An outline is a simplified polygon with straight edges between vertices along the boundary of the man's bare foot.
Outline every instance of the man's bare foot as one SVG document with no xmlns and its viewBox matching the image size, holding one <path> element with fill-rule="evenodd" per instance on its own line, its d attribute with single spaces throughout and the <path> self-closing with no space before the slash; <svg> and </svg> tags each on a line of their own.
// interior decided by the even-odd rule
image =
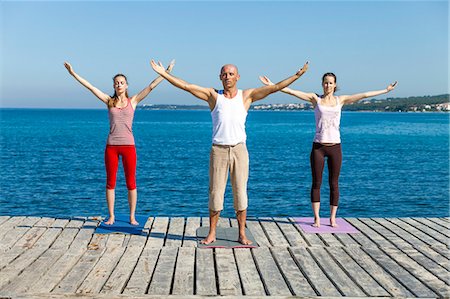
<svg viewBox="0 0 450 299">
<path fill-rule="evenodd" d="M 114 224 L 115 220 L 115 218 L 113 215 L 112 217 L 110 216 L 107 222 L 106 220 L 104 223 L 106 225 L 110 225 Z"/>
<path fill-rule="evenodd" d="M 202 244 L 203 244 L 207 245 L 212 243 L 216 241 L 216 239 L 214 235 L 209 235 L 204 239 L 199 242 Z"/>
<path fill-rule="evenodd" d="M 246 236 L 243 236 L 238 238 L 238 242 L 244 245 L 251 245 L 253 242 L 246 238 Z"/>
<path fill-rule="evenodd" d="M 139 224 L 135 219 L 130 219 L 130 224 L 136 226 L 140 225 Z"/>
</svg>

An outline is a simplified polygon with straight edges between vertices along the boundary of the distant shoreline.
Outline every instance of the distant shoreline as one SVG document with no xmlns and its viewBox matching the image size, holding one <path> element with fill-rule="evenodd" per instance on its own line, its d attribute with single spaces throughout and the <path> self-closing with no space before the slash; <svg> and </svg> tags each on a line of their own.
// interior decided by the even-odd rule
<svg viewBox="0 0 450 299">
<path fill-rule="evenodd" d="M 354 104 L 344 106 L 342 111 L 377 112 L 450 112 L 450 102 L 448 93 L 443 95 L 401 98 L 388 98 L 384 100 L 371 99 L 363 100 Z M 311 104 L 306 102 L 299 102 L 301 103 L 278 104 L 259 104 L 250 106 L 250 110 L 255 111 L 312 111 L 313 109 Z M 146 110 L 209 110 L 209 107 L 205 105 L 195 105 L 146 104 L 137 107 L 137 109 Z"/>
<path fill-rule="evenodd" d="M 344 106 L 342 111 L 367 112 L 437 112 L 446 113 L 450 112 L 450 105 L 449 94 L 442 94 L 444 95 L 412 97 L 404 98 L 389 98 L 381 100 L 373 99 L 366 99 L 354 104 Z M 263 103 L 250 106 L 250 111 L 314 111 L 310 103 L 300 101 L 296 103 L 280 104 L 269 104 Z M 187 111 L 209 111 L 209 106 L 205 105 L 164 104 L 146 104 L 137 106 L 137 110 L 163 110 L 168 111 L 172 110 Z M 0 110 L 14 109 L 41 110 L 59 109 L 60 110 L 107 110 L 103 107 L 93 108 L 52 107 L 45 108 L 41 107 L 0 107 Z"/>
</svg>

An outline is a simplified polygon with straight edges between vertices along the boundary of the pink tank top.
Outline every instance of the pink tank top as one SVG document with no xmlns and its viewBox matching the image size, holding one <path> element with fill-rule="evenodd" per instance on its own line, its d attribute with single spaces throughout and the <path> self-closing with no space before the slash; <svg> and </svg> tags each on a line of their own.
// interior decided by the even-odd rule
<svg viewBox="0 0 450 299">
<path fill-rule="evenodd" d="M 135 145 L 134 138 L 132 131 L 132 125 L 135 111 L 132 106 L 130 99 L 127 99 L 127 106 L 123 108 L 119 108 L 115 107 L 109 108 L 109 112 L 110 130 L 107 141 L 107 145 Z"/>
<path fill-rule="evenodd" d="M 336 106 L 327 106 L 321 105 L 322 98 L 320 96 L 318 99 L 317 104 L 314 109 L 316 124 L 316 131 L 314 139 L 314 142 L 321 143 L 341 143 L 340 132 L 340 126 L 341 110 L 343 105 L 340 102 L 338 97 L 336 96 Z"/>
</svg>

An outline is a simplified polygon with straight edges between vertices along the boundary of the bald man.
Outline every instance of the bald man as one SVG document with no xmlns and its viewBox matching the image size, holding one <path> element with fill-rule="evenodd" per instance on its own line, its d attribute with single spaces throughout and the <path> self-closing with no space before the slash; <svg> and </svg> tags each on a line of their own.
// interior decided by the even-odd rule
<svg viewBox="0 0 450 299">
<path fill-rule="evenodd" d="M 221 68 L 219 77 L 223 86 L 223 90 L 217 90 L 188 83 L 166 71 L 162 64 L 152 60 L 151 65 L 154 70 L 173 85 L 190 93 L 196 97 L 207 102 L 211 111 L 213 125 L 212 144 L 210 155 L 209 178 L 209 214 L 210 226 L 208 236 L 200 242 L 207 245 L 216 241 L 216 229 L 220 214 L 223 209 L 224 195 L 229 173 L 233 191 L 234 207 L 239 227 L 239 234 L 238 241 L 245 246 L 252 243 L 246 236 L 245 231 L 248 202 L 247 191 L 247 185 L 249 169 L 249 160 L 246 145 L 246 138 L 245 125 L 247 114 L 251 104 L 287 87 L 305 73 L 308 67 L 308 62 L 292 76 L 275 84 L 256 88 L 241 90 L 237 88 L 237 83 L 240 78 L 237 66 L 230 64 L 226 64 Z"/>
</svg>

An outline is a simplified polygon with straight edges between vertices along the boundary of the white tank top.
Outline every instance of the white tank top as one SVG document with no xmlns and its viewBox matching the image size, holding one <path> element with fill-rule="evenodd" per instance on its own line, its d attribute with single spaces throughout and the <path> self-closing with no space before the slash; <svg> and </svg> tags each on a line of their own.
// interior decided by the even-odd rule
<svg viewBox="0 0 450 299">
<path fill-rule="evenodd" d="M 244 106 L 242 90 L 238 90 L 237 94 L 233 99 L 226 98 L 223 94 L 223 90 L 219 90 L 217 100 L 214 108 L 211 112 L 213 126 L 212 143 L 222 145 L 235 145 L 239 143 L 245 143 L 246 139 L 245 124 L 247 115 L 247 111 Z"/>
<path fill-rule="evenodd" d="M 341 143 L 340 132 L 340 127 L 341 109 L 343 105 L 340 102 L 336 95 L 336 106 L 327 106 L 321 105 L 322 98 L 320 97 L 318 98 L 317 103 L 314 109 L 316 125 L 316 131 L 314 139 L 314 142 L 323 143 Z"/>
</svg>

